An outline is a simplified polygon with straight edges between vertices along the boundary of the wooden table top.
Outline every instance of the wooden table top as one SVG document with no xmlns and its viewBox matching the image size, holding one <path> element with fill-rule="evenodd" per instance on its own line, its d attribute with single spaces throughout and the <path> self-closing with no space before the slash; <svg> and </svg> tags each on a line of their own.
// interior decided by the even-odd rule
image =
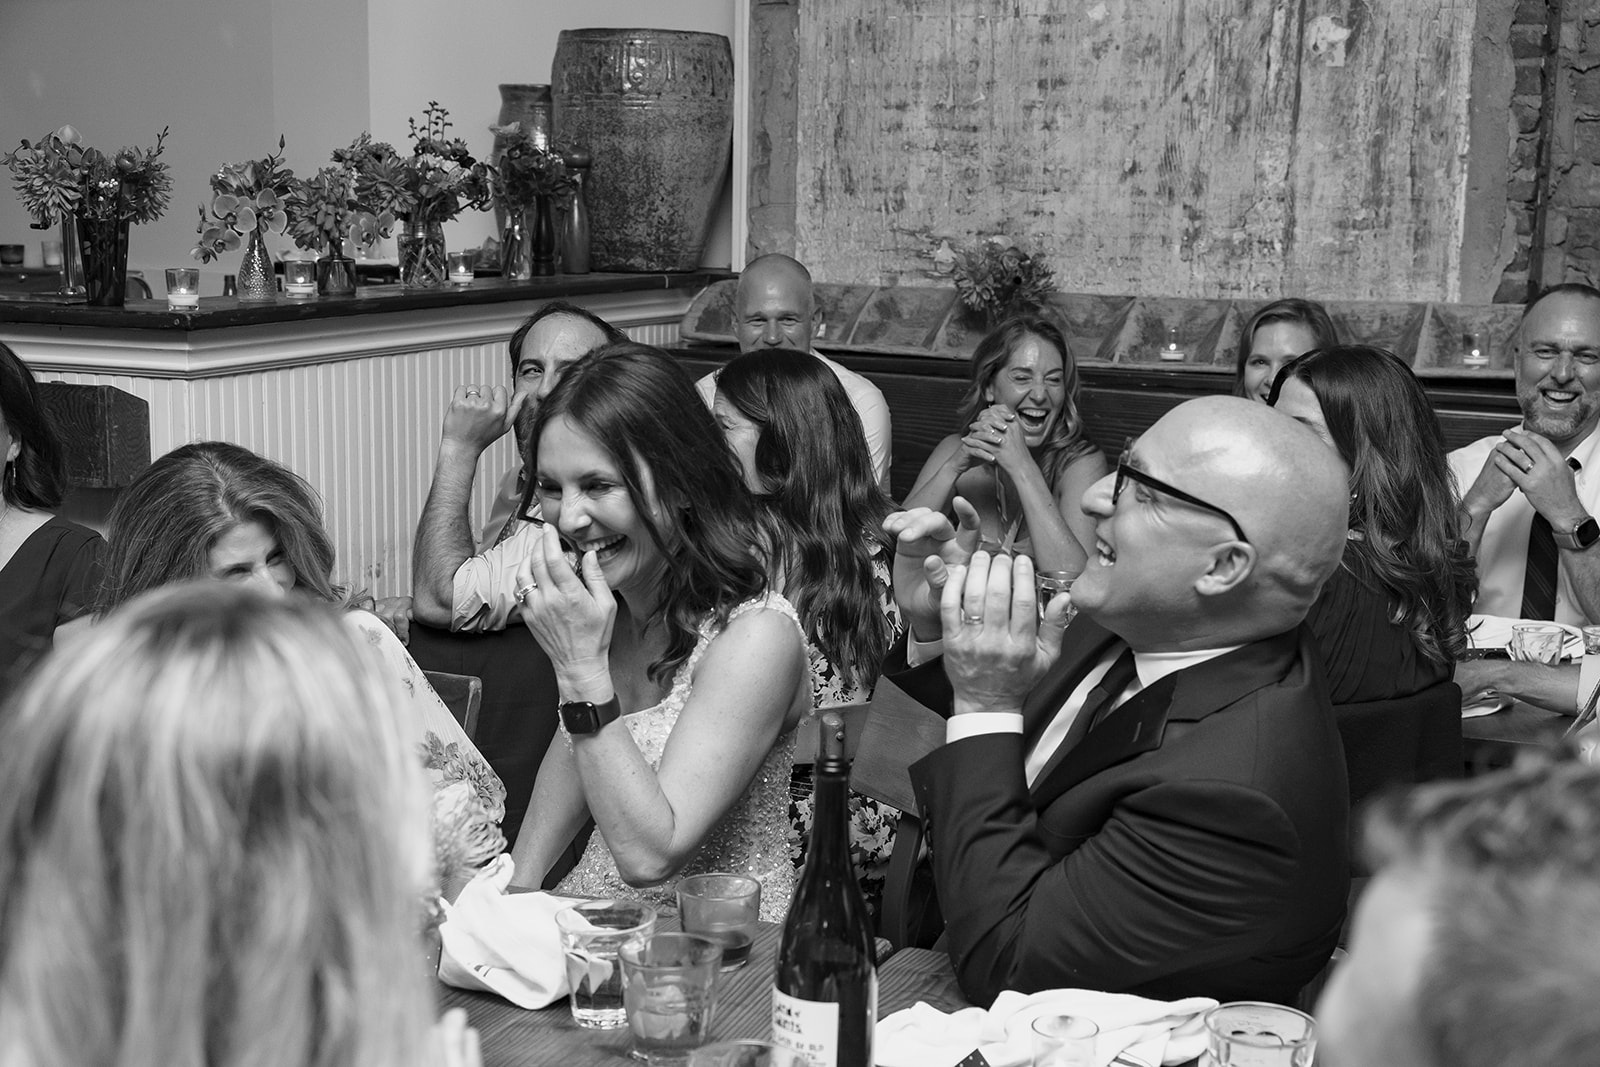
<svg viewBox="0 0 1600 1067">
<path fill-rule="evenodd" d="M 440 986 L 440 1010 L 461 1006 L 479 1033 L 484 1067 L 526 1067 L 535 1063 L 568 1067 L 615 1067 L 636 1062 L 629 1055 L 631 1040 L 627 1027 L 608 1031 L 586 1030 L 573 1024 L 565 998 L 546 1008 L 532 1011 L 519 1008 L 497 996 Z M 721 977 L 710 1040 L 767 1039 L 770 1035 L 771 989 L 781 925 L 762 922 L 753 944 L 748 964 Z M 909 948 L 879 962 L 879 1018 L 924 1000 L 946 1012 L 969 1006 L 958 988 L 946 953 Z"/>
<path fill-rule="evenodd" d="M 1476 773 L 1510 765 L 1519 748 L 1545 746 L 1559 741 L 1574 720 L 1573 716 L 1550 711 L 1517 700 L 1508 710 L 1462 720 L 1463 753 L 1466 764 L 1471 772 Z"/>
</svg>

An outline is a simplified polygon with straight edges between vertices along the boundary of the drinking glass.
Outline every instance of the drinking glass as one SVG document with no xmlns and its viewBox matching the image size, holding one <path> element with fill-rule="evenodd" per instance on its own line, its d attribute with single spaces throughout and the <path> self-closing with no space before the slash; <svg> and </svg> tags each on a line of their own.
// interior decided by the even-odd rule
<svg viewBox="0 0 1600 1067">
<path fill-rule="evenodd" d="M 1563 628 L 1553 623 L 1535 622 L 1521 622 L 1513 624 L 1509 649 L 1510 659 L 1554 665 L 1559 661 L 1566 634 Z"/>
<path fill-rule="evenodd" d="M 1220 1005 L 1207 1012 L 1204 1019 L 1207 1041 L 1207 1053 L 1201 1060 L 1202 1067 L 1310 1067 L 1313 1061 L 1316 1039 L 1315 1022 L 1309 1015 L 1291 1008 L 1263 1002 L 1235 1002 Z"/>
<path fill-rule="evenodd" d="M 1040 1016 L 1032 1022 L 1032 1067 L 1096 1067 L 1095 1047 L 1099 1026 L 1087 1017 L 1068 1015 Z"/>
<path fill-rule="evenodd" d="M 1055 595 L 1070 591 L 1077 575 L 1074 571 L 1037 571 L 1035 577 L 1038 616 L 1040 623 L 1044 620 L 1046 609 L 1050 601 Z M 1075 608 L 1069 606 L 1065 620 L 1070 624 L 1076 613 Z"/>
<path fill-rule="evenodd" d="M 179 267 L 165 269 L 168 310 L 190 310 L 198 307 L 199 295 L 199 273 L 198 268 Z"/>
<path fill-rule="evenodd" d="M 801 1054 L 767 1041 L 735 1040 L 713 1043 L 691 1051 L 688 1060 L 688 1067 L 807 1067 L 809 1061 Z"/>
<path fill-rule="evenodd" d="M 684 932 L 706 936 L 722 945 L 722 969 L 731 971 L 747 962 L 759 918 L 761 884 L 756 879 L 743 875 L 727 873 L 711 873 L 691 876 L 680 881 L 677 888 L 681 924 Z"/>
<path fill-rule="evenodd" d="M 565 955 L 572 1017 L 577 1026 L 594 1029 L 615 1029 L 627 1024 L 619 952 L 626 945 L 645 941 L 655 929 L 656 913 L 649 906 L 635 902 L 612 900 L 598 900 L 582 903 L 558 912 L 556 918 Z"/>
<path fill-rule="evenodd" d="M 633 1039 L 632 1055 L 653 1065 L 684 1064 L 690 1051 L 706 1042 L 713 1016 L 715 987 L 723 950 L 717 941 L 692 933 L 657 933 L 622 945 L 619 953 L 623 971 L 626 1017 Z"/>
<path fill-rule="evenodd" d="M 1600 655 L 1600 625 L 1586 625 L 1581 628 L 1583 639 L 1585 656 Z"/>
</svg>

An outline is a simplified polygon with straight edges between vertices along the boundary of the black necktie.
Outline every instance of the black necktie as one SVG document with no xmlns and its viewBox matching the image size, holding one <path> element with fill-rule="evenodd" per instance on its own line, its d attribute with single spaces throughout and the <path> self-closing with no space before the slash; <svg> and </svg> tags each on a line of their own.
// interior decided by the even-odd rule
<svg viewBox="0 0 1600 1067">
<path fill-rule="evenodd" d="M 1553 537 L 1551 523 L 1541 514 L 1536 512 L 1530 527 L 1525 571 L 1521 617 L 1527 619 L 1554 620 L 1559 567 L 1559 552 Z M 1576 460 L 1569 458 L 1566 463 L 1575 471 L 1581 469 Z"/>
<path fill-rule="evenodd" d="M 1091 729 L 1102 721 L 1111 709 L 1111 701 L 1127 687 L 1136 674 L 1133 649 L 1125 647 L 1106 673 L 1088 694 L 1080 711 L 1064 738 L 1058 751 L 1047 763 L 1047 768 L 1057 762 L 1058 757 L 1074 748 Z"/>
<path fill-rule="evenodd" d="M 1541 514 L 1535 513 L 1530 528 L 1524 582 L 1521 616 L 1526 619 L 1553 620 L 1554 616 L 1559 559 L 1559 553 L 1553 537 L 1551 523 Z"/>
</svg>

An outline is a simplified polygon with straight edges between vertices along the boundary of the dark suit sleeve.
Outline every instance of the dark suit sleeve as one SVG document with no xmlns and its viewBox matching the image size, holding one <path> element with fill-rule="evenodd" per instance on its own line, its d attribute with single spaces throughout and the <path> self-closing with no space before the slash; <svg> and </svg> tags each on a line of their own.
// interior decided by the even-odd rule
<svg viewBox="0 0 1600 1067">
<path fill-rule="evenodd" d="M 907 636 L 902 636 L 892 647 L 884 660 L 881 676 L 890 680 L 909 696 L 942 718 L 949 718 L 953 705 L 953 692 L 944 668 L 942 655 L 915 667 L 909 666 L 907 660 Z"/>
<path fill-rule="evenodd" d="M 1023 739 L 994 733 L 951 743 L 914 764 L 910 774 L 929 830 L 936 883 L 959 984 L 972 1003 L 987 1006 L 1000 991 L 1077 987 L 1113 991 L 1135 988 L 1174 970 L 1230 958 L 1268 938 L 1258 921 L 1262 913 L 1277 906 L 1294 877 L 1300 842 L 1284 811 L 1263 794 L 1238 785 L 1201 779 L 1155 782 L 1124 797 L 1091 835 L 1074 840 L 1041 823 L 1029 800 L 1023 773 Z M 1072 815 L 1051 810 L 1046 817 L 1055 826 Z"/>
</svg>

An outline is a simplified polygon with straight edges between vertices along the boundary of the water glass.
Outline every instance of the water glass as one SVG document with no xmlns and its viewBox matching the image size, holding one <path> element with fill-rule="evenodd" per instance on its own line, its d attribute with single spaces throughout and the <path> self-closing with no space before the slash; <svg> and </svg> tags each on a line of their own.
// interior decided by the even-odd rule
<svg viewBox="0 0 1600 1067">
<path fill-rule="evenodd" d="M 628 1025 L 633 1038 L 632 1055 L 653 1065 L 684 1064 L 690 1051 L 706 1042 L 713 1016 L 715 987 L 722 957 L 722 945 L 711 939 L 691 933 L 660 933 L 624 944 L 619 951 L 624 977 L 624 1000 Z"/>
<path fill-rule="evenodd" d="M 1311 1067 L 1315 1050 L 1316 1030 L 1314 1019 L 1304 1013 L 1288 1007 L 1262 1002 L 1232 1002 L 1212 1009 L 1203 1017 L 1207 1040 L 1207 1054 L 1201 1058 L 1201 1067 Z"/>
<path fill-rule="evenodd" d="M 808 1067 L 809 1060 L 802 1054 L 767 1041 L 735 1040 L 710 1044 L 694 1050 L 689 1054 L 688 1067 Z"/>
<path fill-rule="evenodd" d="M 1586 625 L 1581 628 L 1583 639 L 1585 657 L 1600 654 L 1600 625 Z"/>
<path fill-rule="evenodd" d="M 1051 599 L 1057 594 L 1070 592 L 1078 573 L 1069 571 L 1038 571 L 1035 575 L 1038 617 L 1040 622 L 1044 620 L 1046 609 Z M 1069 606 L 1065 620 L 1070 624 L 1076 613 L 1075 608 Z"/>
<path fill-rule="evenodd" d="M 684 932 L 706 936 L 722 945 L 722 970 L 736 969 L 747 961 L 759 919 L 761 884 L 756 879 L 743 875 L 727 873 L 710 873 L 687 877 L 680 881 L 677 888 L 681 924 Z"/>
<path fill-rule="evenodd" d="M 582 903 L 558 912 L 556 919 L 566 960 L 572 1018 L 578 1026 L 594 1029 L 617 1029 L 627 1024 L 619 952 L 626 945 L 644 942 L 653 932 L 657 914 L 649 906 L 636 902 L 612 900 L 599 900 Z"/>
<path fill-rule="evenodd" d="M 1513 624 L 1509 649 L 1510 659 L 1552 665 L 1558 662 L 1567 634 L 1563 628 L 1553 623 L 1537 622 L 1521 622 Z"/>
<path fill-rule="evenodd" d="M 1100 1027 L 1087 1017 L 1068 1015 L 1041 1016 L 1032 1022 L 1032 1067 L 1096 1067 L 1095 1046 Z"/>
</svg>

